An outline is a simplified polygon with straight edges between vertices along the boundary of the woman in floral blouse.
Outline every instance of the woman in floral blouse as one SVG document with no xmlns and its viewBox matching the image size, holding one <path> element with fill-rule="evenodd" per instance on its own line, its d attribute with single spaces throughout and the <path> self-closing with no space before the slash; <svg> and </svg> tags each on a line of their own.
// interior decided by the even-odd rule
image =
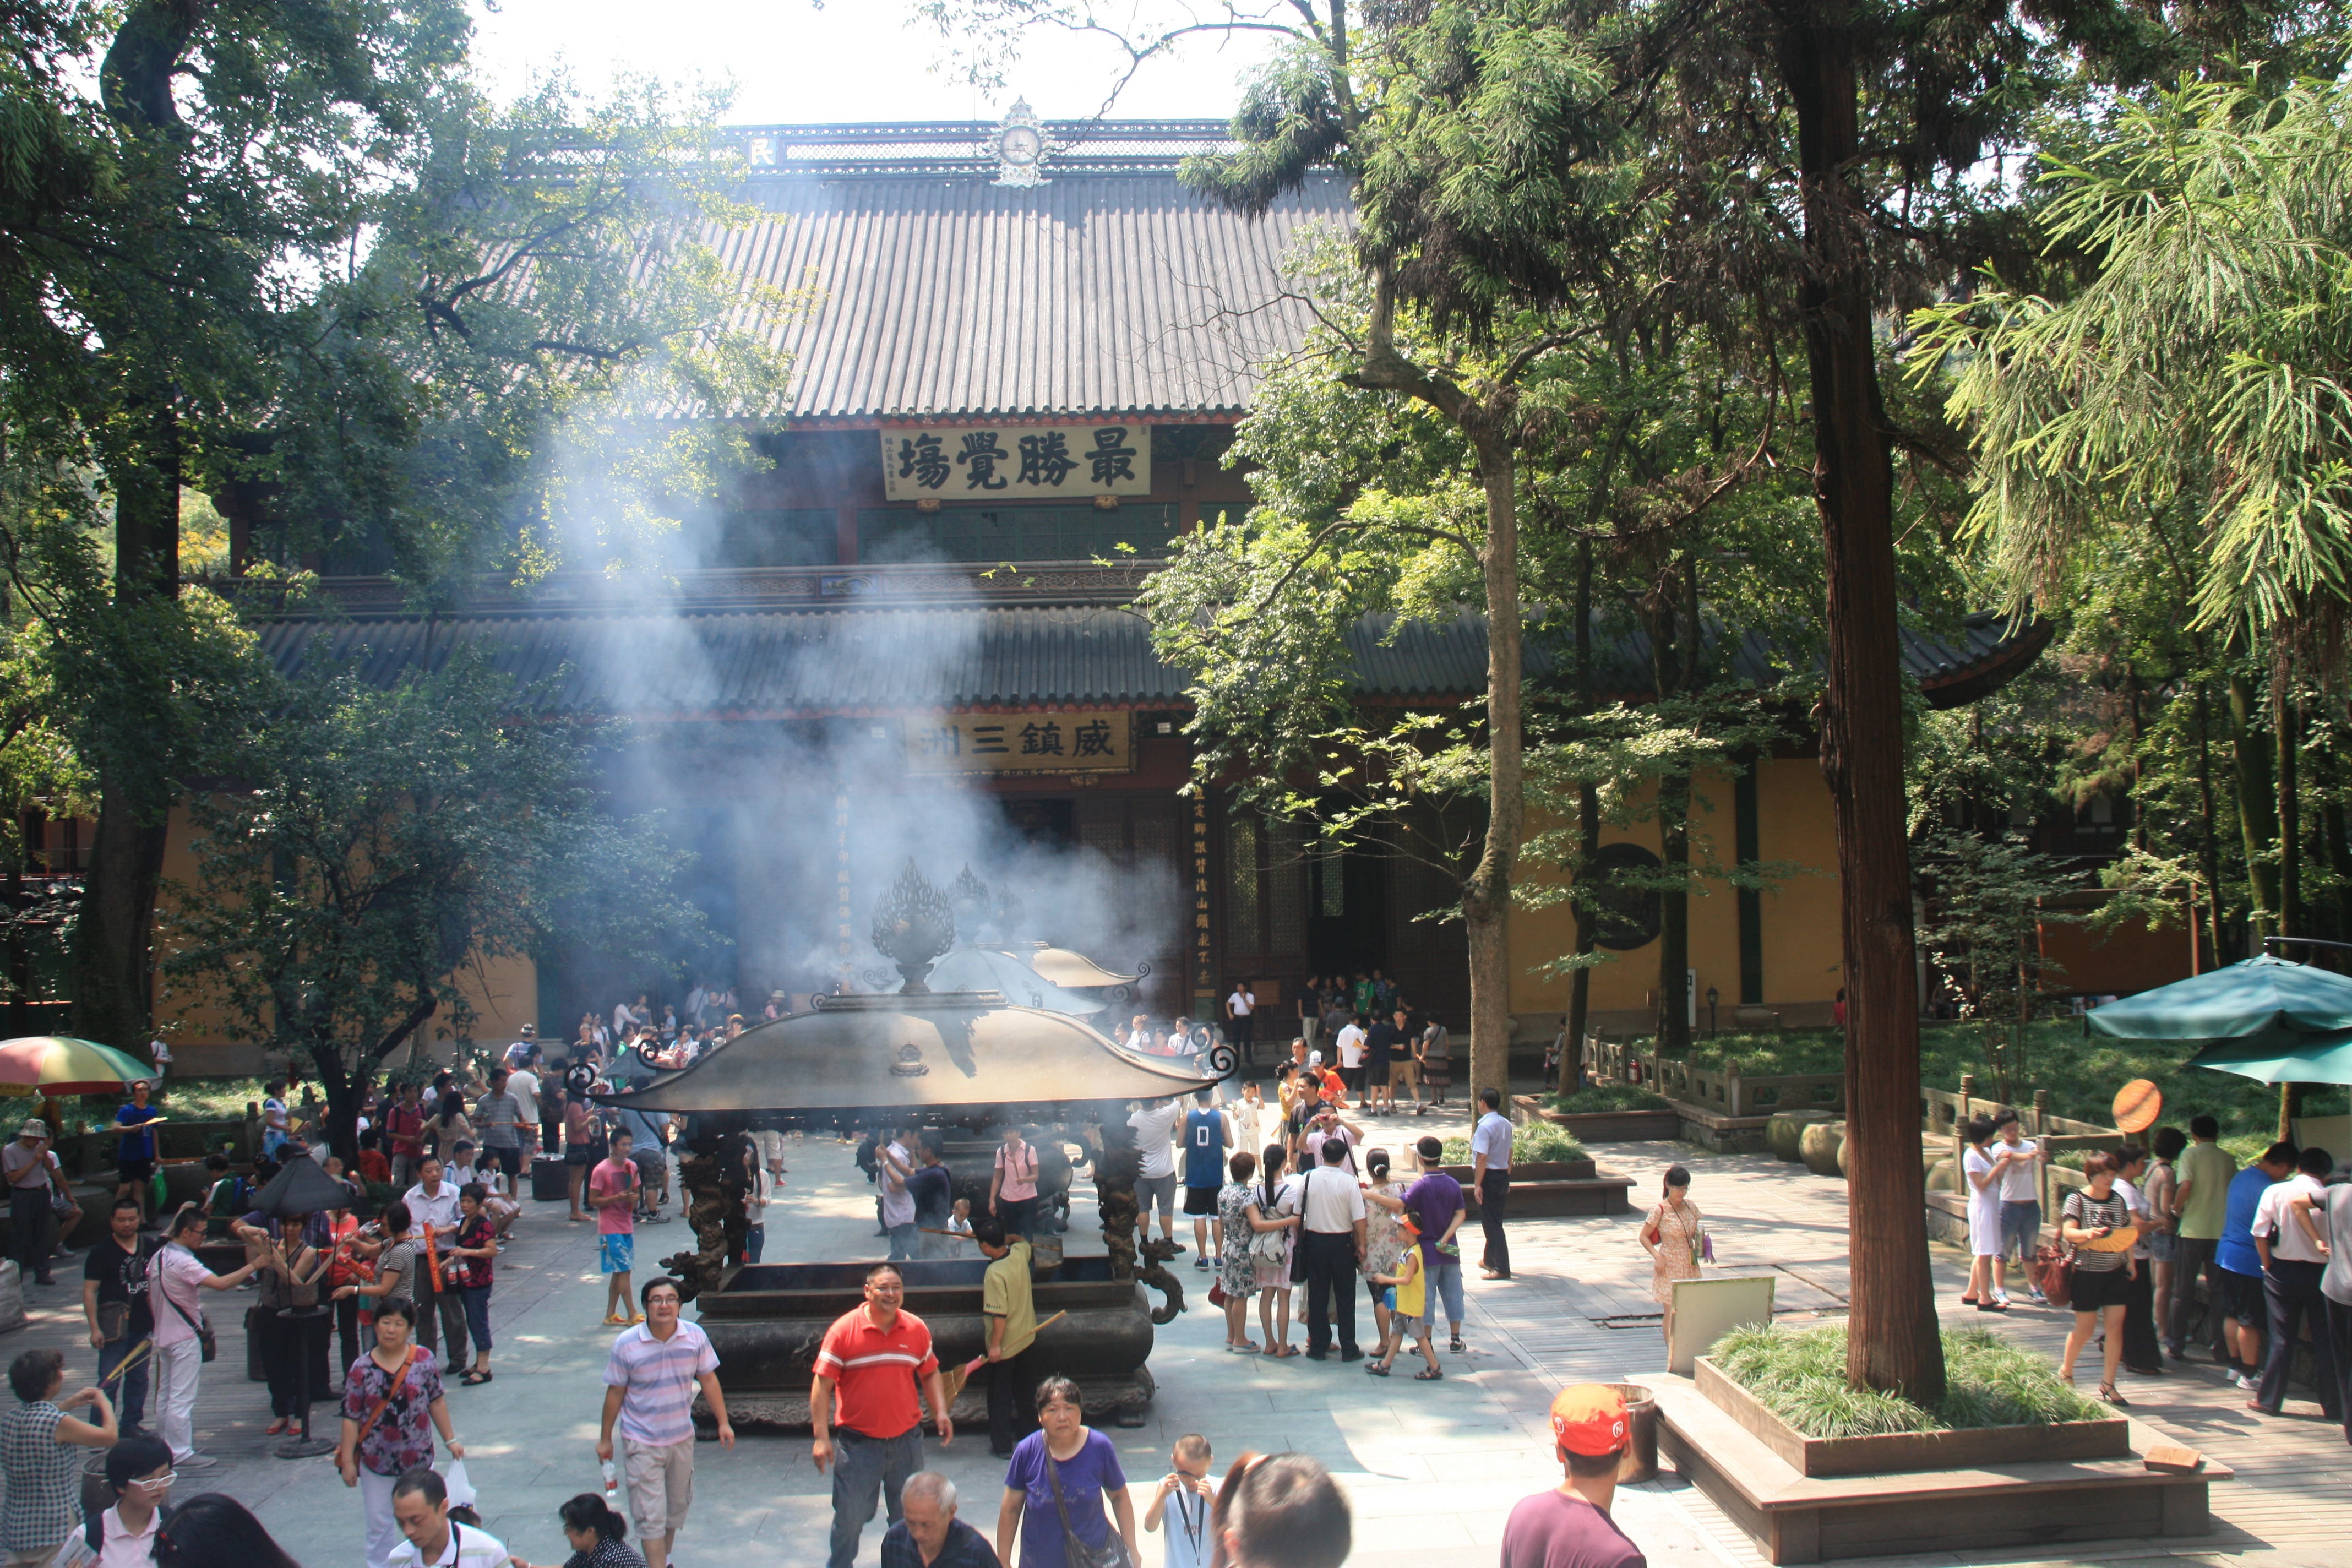
<svg viewBox="0 0 2352 1568">
<path fill-rule="evenodd" d="M 1256 1234 L 1247 1221 L 1254 1195 L 1251 1182 L 1257 1166 L 1256 1156 L 1245 1149 L 1233 1154 L 1228 1163 L 1230 1180 L 1219 1193 L 1218 1206 L 1223 1242 L 1219 1283 L 1225 1299 L 1228 1351 L 1236 1353 L 1258 1353 L 1259 1348 L 1247 1334 L 1249 1300 L 1256 1290 L 1255 1259 L 1251 1247 Z"/>
<path fill-rule="evenodd" d="M 436 1357 L 411 1343 L 416 1309 L 406 1297 L 391 1297 L 378 1303 L 375 1315 L 376 1348 L 353 1363 L 346 1378 L 337 1464 L 346 1485 L 362 1489 L 367 1524 L 366 1561 L 370 1568 L 384 1568 L 400 1538 L 393 1509 L 394 1483 L 405 1470 L 432 1462 L 432 1431 L 437 1431 L 451 1459 L 464 1458 L 464 1447 L 453 1437 Z"/>
</svg>

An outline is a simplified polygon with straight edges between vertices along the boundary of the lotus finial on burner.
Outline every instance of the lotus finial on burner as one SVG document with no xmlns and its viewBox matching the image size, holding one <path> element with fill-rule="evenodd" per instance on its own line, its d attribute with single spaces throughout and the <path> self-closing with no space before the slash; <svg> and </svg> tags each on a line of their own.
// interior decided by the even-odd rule
<svg viewBox="0 0 2352 1568">
<path fill-rule="evenodd" d="M 928 993 L 924 980 L 935 960 L 953 947 L 956 921 L 948 895 L 923 878 L 911 857 L 901 873 L 875 908 L 871 935 L 874 945 L 896 964 L 902 977 L 904 994 Z"/>
<path fill-rule="evenodd" d="M 955 914 L 957 930 L 970 941 L 977 941 L 989 910 L 989 889 L 976 876 L 967 863 L 950 888 L 949 896 Z"/>
</svg>

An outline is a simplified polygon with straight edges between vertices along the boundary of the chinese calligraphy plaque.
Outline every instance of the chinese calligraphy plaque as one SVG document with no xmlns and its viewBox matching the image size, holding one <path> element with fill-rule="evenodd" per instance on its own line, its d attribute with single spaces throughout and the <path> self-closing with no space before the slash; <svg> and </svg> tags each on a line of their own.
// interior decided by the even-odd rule
<svg viewBox="0 0 2352 1568">
<path fill-rule="evenodd" d="M 963 713 L 921 716 L 904 721 L 908 771 L 919 773 L 1120 773 L 1133 770 L 1131 714 L 1123 711 L 1064 713 Z"/>
<path fill-rule="evenodd" d="M 886 497 L 892 500 L 994 498 L 1061 498 L 1077 500 L 1105 494 L 1141 497 L 1150 494 L 1150 426 L 1141 422 L 1113 425 L 899 427 L 879 432 Z"/>
</svg>

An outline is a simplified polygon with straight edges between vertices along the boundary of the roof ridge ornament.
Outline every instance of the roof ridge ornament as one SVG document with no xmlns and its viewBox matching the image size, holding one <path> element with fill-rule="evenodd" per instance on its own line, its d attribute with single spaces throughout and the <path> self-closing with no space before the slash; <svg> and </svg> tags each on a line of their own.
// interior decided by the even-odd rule
<svg viewBox="0 0 2352 1568">
<path fill-rule="evenodd" d="M 1048 153 L 1063 150 L 1063 144 L 1051 141 L 1025 98 L 1016 99 L 990 139 L 982 145 L 982 156 L 995 158 L 999 168 L 994 185 L 1018 188 L 1034 187 L 1048 183 L 1040 171 Z"/>
</svg>

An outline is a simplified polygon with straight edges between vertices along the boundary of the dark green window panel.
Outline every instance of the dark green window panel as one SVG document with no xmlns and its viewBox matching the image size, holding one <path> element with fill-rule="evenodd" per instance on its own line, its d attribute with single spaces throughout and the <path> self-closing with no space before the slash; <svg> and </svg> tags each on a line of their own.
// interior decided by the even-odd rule
<svg viewBox="0 0 2352 1568">
<path fill-rule="evenodd" d="M 832 508 L 745 510 L 719 514 L 712 565 L 750 568 L 830 565 L 837 563 L 836 513 Z"/>
<path fill-rule="evenodd" d="M 931 559 L 972 563 L 1113 560 L 1164 557 L 1178 528 L 1177 507 L 1170 503 L 1139 503 L 1102 511 L 1091 506 L 947 507 L 929 514 L 900 507 L 864 509 L 856 515 L 861 563 Z"/>
</svg>

